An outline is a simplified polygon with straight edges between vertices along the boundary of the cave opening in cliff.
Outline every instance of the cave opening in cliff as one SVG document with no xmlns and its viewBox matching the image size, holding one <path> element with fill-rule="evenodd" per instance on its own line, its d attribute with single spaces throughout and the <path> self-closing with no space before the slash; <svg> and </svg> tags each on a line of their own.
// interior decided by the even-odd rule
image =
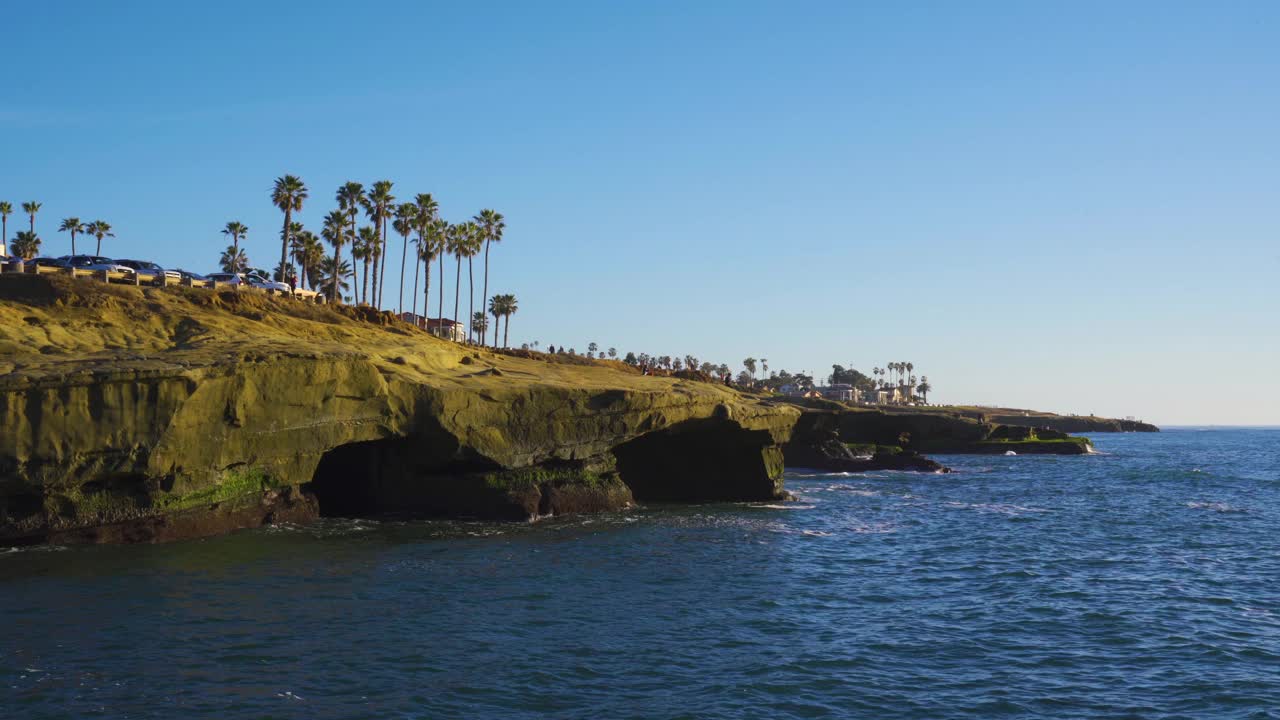
<svg viewBox="0 0 1280 720">
<path fill-rule="evenodd" d="M 613 451 L 620 476 L 638 502 L 697 502 L 775 499 L 782 492 L 776 478 L 780 476 L 781 457 L 767 431 L 749 431 L 730 421 L 708 419 L 684 422 L 664 430 L 647 434 L 616 447 Z"/>
<path fill-rule="evenodd" d="M 496 469 L 496 465 L 482 459 L 457 455 L 457 444 L 418 437 L 367 441 L 345 444 L 327 451 L 322 457 L 310 482 L 302 488 L 316 497 L 321 517 L 352 518 L 395 515 L 448 515 L 458 489 L 454 479 Z"/>
</svg>

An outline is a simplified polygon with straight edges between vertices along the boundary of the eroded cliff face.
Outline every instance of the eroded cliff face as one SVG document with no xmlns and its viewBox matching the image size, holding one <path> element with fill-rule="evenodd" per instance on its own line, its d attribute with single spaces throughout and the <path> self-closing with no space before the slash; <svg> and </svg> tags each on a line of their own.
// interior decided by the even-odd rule
<svg viewBox="0 0 1280 720">
<path fill-rule="evenodd" d="M 369 311 L 317 307 L 248 293 L 179 289 L 104 288 L 66 279 L 22 278 L 20 287 L 0 275 L 0 537 L 3 541 L 172 539 L 324 514 L 354 515 L 396 512 L 512 518 L 619 507 L 634 501 L 771 499 L 782 495 L 780 444 L 788 439 L 799 410 L 767 405 L 714 384 L 642 376 L 605 364 L 570 365 L 507 356 L 448 343 Z"/>
</svg>

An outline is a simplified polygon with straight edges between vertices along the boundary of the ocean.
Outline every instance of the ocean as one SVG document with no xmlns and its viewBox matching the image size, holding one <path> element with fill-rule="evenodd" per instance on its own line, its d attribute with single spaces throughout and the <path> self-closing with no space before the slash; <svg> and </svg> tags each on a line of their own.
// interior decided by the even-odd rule
<svg viewBox="0 0 1280 720">
<path fill-rule="evenodd" d="M 1280 429 L 1176 429 L 1157 434 L 1094 435 L 1099 454 L 1083 457 L 938 456 L 958 471 L 949 475 L 788 473 L 794 503 L 647 507 L 615 514 L 557 519 L 529 525 L 430 521 L 328 520 L 306 527 L 276 527 L 169 545 L 0 549 L 0 716 L 17 718 L 1280 718 Z"/>
</svg>

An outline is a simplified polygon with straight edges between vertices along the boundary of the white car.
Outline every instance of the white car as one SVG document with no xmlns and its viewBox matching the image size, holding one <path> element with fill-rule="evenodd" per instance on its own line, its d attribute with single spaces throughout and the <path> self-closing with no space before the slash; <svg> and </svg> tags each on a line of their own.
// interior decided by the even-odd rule
<svg viewBox="0 0 1280 720">
<path fill-rule="evenodd" d="M 264 290 L 268 292 L 278 292 L 287 294 L 289 290 L 287 284 L 266 280 L 257 275 L 249 273 L 211 273 L 207 278 L 221 284 L 226 284 L 234 286 L 246 286 Z"/>
<path fill-rule="evenodd" d="M 58 259 L 58 264 L 63 267 L 71 267 L 99 271 L 117 272 L 131 277 L 137 273 L 133 268 L 116 263 L 113 259 L 100 256 L 81 255 L 65 256 Z"/>
<path fill-rule="evenodd" d="M 291 290 L 288 284 L 267 279 L 260 275 L 254 273 L 250 273 L 245 276 L 250 285 L 272 292 L 277 292 L 283 294 L 290 294 Z"/>
</svg>

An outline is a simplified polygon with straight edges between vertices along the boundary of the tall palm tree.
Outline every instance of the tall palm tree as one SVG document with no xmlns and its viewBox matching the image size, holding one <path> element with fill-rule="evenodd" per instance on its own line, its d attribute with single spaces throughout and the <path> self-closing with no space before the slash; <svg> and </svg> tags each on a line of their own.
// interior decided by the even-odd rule
<svg viewBox="0 0 1280 720">
<path fill-rule="evenodd" d="M 340 210 L 349 216 L 350 226 L 349 237 L 355 238 L 357 234 L 357 216 L 360 208 L 363 204 L 365 197 L 363 186 L 361 183 L 349 181 L 340 187 L 335 195 Z M 356 266 L 355 247 L 356 243 L 352 242 L 352 268 Z"/>
<path fill-rule="evenodd" d="M 428 317 L 429 294 L 431 277 L 431 261 L 437 253 L 440 244 L 435 229 L 438 223 L 438 204 L 429 192 L 415 196 L 417 211 L 415 218 L 415 229 L 418 234 L 418 258 L 422 260 L 425 267 L 423 318 Z M 415 264 L 414 308 L 416 308 L 417 268 Z"/>
<path fill-rule="evenodd" d="M 438 312 L 442 327 L 444 316 L 444 264 L 445 256 L 451 252 L 450 242 L 452 226 L 444 218 L 439 218 L 433 225 L 432 230 L 437 238 L 437 251 L 439 275 L 440 279 Z"/>
<path fill-rule="evenodd" d="M 34 222 L 35 216 L 41 208 L 43 204 L 33 201 L 22 203 L 22 210 L 29 215 L 30 225 L 29 230 L 34 234 Z"/>
<path fill-rule="evenodd" d="M 331 273 L 335 268 L 340 270 L 343 264 L 339 257 L 342 246 L 348 238 L 347 222 L 347 213 L 342 210 L 333 210 L 326 215 L 322 228 L 321 235 L 334 249 L 332 261 L 327 263 Z M 336 302 L 340 300 L 339 292 L 341 283 L 330 282 L 328 293 L 331 302 Z"/>
<path fill-rule="evenodd" d="M 474 314 L 474 283 L 473 260 L 480 250 L 482 241 L 479 226 L 473 222 L 465 222 L 467 240 L 466 255 L 468 261 L 469 283 L 469 313 Z M 468 342 L 472 340 L 469 327 Z"/>
<path fill-rule="evenodd" d="M 461 260 L 467 253 L 469 249 L 469 238 L 464 224 L 455 224 L 448 227 L 447 251 L 456 258 L 455 287 L 455 304 L 453 319 L 455 326 L 457 325 L 460 294 L 460 278 Z"/>
<path fill-rule="evenodd" d="M 483 209 L 473 219 L 479 227 L 484 246 L 484 275 L 482 301 L 482 308 L 486 306 L 488 297 L 487 286 L 489 263 L 488 259 L 490 243 L 496 243 L 502 240 L 505 224 L 504 216 L 493 209 Z M 486 338 L 481 336 L 481 345 L 486 344 Z M 497 329 L 495 325 L 495 345 L 496 341 Z"/>
<path fill-rule="evenodd" d="M 219 258 L 219 266 L 223 272 L 232 273 L 241 273 L 246 272 L 249 266 L 249 261 L 244 251 L 233 245 L 226 248 Z"/>
<path fill-rule="evenodd" d="M 392 191 L 393 183 L 388 180 L 375 181 L 364 201 L 364 207 L 367 215 L 378 231 L 378 242 L 373 252 L 374 272 L 373 289 L 375 307 L 381 307 L 385 276 L 384 252 L 386 241 L 386 225 L 395 201 Z"/>
<path fill-rule="evenodd" d="M 7 219 L 9 215 L 13 213 L 13 207 L 11 203 L 7 201 L 0 201 L 0 256 L 7 254 L 7 248 L 8 244 L 7 237 Z"/>
<path fill-rule="evenodd" d="M 71 255 L 76 255 L 75 237 L 78 232 L 82 232 L 84 227 L 79 218 L 72 217 L 64 219 L 58 229 L 61 232 L 69 232 L 71 239 Z"/>
<path fill-rule="evenodd" d="M 92 235 L 97 239 L 96 254 L 101 256 L 101 243 L 104 238 L 109 237 L 115 237 L 110 224 L 102 220 L 96 220 L 86 225 L 85 232 Z"/>
<path fill-rule="evenodd" d="M 402 203 L 395 208 L 395 219 L 393 223 L 394 230 L 402 236 L 402 260 L 397 308 L 399 314 L 403 314 L 403 298 L 404 280 L 408 250 L 408 241 L 415 228 L 418 208 L 414 203 Z"/>
<path fill-rule="evenodd" d="M 377 229 L 372 226 L 364 226 L 359 228 L 355 241 L 358 251 L 353 247 L 353 255 L 358 254 L 363 261 L 363 277 L 361 287 L 361 302 L 369 304 L 369 283 L 372 265 L 374 299 L 376 303 L 377 281 L 376 253 L 379 240 Z"/>
<path fill-rule="evenodd" d="M 238 254 L 239 248 L 239 243 L 247 234 L 248 228 L 242 223 L 238 221 L 228 221 L 221 232 L 232 239 L 234 247 Z"/>
<path fill-rule="evenodd" d="M 308 189 L 299 177 L 291 175 L 285 175 L 276 179 L 272 192 L 272 203 L 284 213 L 280 266 L 282 273 L 288 262 L 288 254 L 292 224 L 292 212 L 301 211 L 304 202 L 308 196 Z"/>
<path fill-rule="evenodd" d="M 15 239 L 12 245 L 12 251 L 15 256 L 25 259 L 29 259 L 35 257 L 39 254 L 39 249 L 42 241 L 33 231 L 20 231 L 15 235 Z"/>
</svg>

